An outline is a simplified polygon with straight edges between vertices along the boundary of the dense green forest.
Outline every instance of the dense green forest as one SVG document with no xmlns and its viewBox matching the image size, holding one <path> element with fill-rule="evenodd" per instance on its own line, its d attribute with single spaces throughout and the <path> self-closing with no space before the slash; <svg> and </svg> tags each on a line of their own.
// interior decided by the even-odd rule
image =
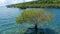
<svg viewBox="0 0 60 34">
<path fill-rule="evenodd" d="M 38 1 L 34 1 L 21 3 L 9 5 L 6 6 L 8 7 L 12 7 L 24 9 L 27 8 L 60 8 L 60 0 L 36 0 Z"/>
</svg>

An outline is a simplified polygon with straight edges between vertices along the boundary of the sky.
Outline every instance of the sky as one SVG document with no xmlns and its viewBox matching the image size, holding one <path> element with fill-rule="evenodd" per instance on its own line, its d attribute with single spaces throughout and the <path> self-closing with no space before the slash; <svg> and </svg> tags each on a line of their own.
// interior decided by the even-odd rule
<svg viewBox="0 0 60 34">
<path fill-rule="evenodd" d="M 32 0 L 0 0 L 0 6 L 5 6 L 6 5 L 13 4 L 25 2 L 34 1 Z"/>
</svg>

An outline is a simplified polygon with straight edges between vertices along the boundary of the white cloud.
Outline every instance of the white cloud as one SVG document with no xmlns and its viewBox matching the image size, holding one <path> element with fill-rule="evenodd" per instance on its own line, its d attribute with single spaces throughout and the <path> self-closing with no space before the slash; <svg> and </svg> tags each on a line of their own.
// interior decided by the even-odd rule
<svg viewBox="0 0 60 34">
<path fill-rule="evenodd" d="M 26 2 L 33 1 L 31 0 L 13 0 L 12 2 L 13 4 L 18 3 Z"/>
<path fill-rule="evenodd" d="M 22 0 L 14 0 L 10 3 L 13 4 L 18 3 L 22 3 L 24 1 Z"/>
<path fill-rule="evenodd" d="M 33 1 L 31 0 L 0 0 L 0 6 L 2 6 L 12 4 L 19 3 L 26 2 Z"/>
<path fill-rule="evenodd" d="M 5 2 L 5 0 L 0 0 L 0 4 Z"/>
<path fill-rule="evenodd" d="M 0 6 L 3 5 L 5 5 L 6 0 L 0 0 Z"/>
<path fill-rule="evenodd" d="M 25 2 L 34 1 L 32 0 L 25 0 Z"/>
</svg>

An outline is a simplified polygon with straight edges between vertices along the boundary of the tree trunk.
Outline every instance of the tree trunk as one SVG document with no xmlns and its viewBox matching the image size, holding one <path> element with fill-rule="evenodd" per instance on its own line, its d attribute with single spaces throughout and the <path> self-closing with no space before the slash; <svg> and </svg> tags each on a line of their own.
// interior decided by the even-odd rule
<svg viewBox="0 0 60 34">
<path fill-rule="evenodd" d="M 35 34 L 37 34 L 37 33 L 38 27 L 37 29 L 37 24 L 35 24 Z"/>
</svg>

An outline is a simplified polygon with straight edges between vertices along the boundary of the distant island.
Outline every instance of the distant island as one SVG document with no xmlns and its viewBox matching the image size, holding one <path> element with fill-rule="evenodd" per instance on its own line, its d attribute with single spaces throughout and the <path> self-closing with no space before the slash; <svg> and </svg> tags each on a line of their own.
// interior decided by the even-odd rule
<svg viewBox="0 0 60 34">
<path fill-rule="evenodd" d="M 33 1 L 29 2 L 21 3 L 9 5 L 6 6 L 9 8 L 19 8 L 23 9 L 30 8 L 60 8 L 60 0 L 36 0 L 38 1 Z"/>
</svg>

